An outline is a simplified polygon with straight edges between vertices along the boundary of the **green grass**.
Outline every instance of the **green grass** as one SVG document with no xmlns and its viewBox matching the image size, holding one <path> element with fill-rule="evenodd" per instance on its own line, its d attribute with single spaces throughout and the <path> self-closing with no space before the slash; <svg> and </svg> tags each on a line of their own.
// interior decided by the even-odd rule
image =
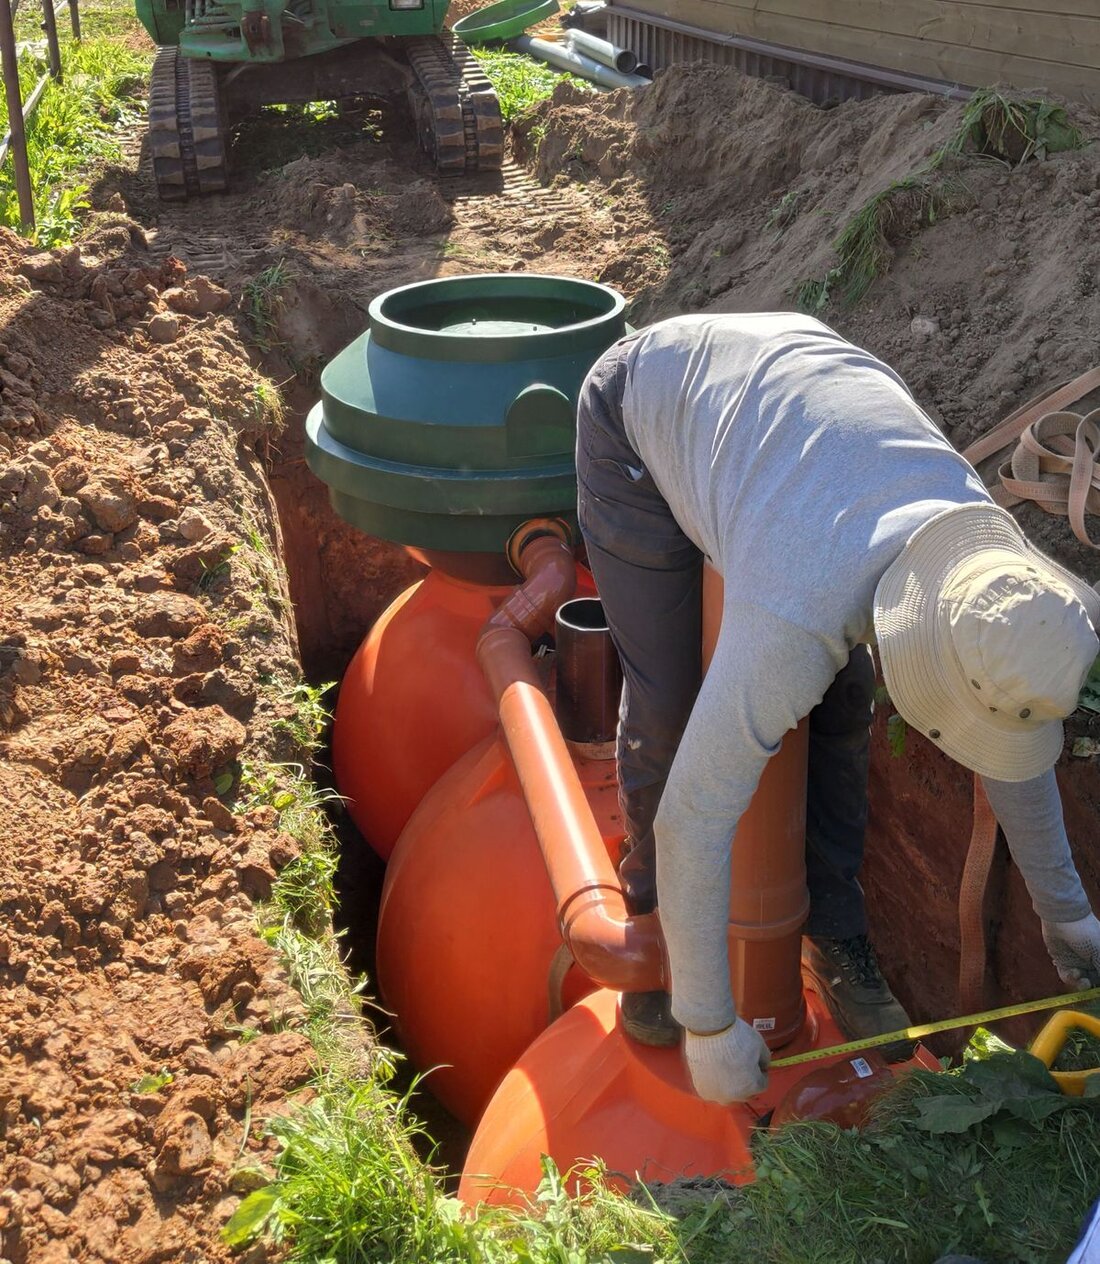
<svg viewBox="0 0 1100 1264">
<path fill-rule="evenodd" d="M 559 82 L 567 81 L 586 91 L 596 91 L 593 85 L 573 75 L 559 72 L 545 64 L 523 54 L 474 46 L 471 50 L 495 89 L 500 100 L 502 116 L 506 123 L 510 123 L 538 103 L 550 97 Z"/>
<path fill-rule="evenodd" d="M 89 181 L 100 167 L 121 157 L 120 132 L 144 117 L 144 84 L 152 58 L 152 48 L 141 49 L 135 35 L 140 29 L 131 5 L 82 6 L 83 41 L 73 42 L 65 10 L 58 17 L 63 63 L 63 83 L 51 82 L 27 128 L 28 152 L 34 191 L 36 225 L 34 240 L 42 247 L 66 243 L 78 233 L 88 206 Z M 18 229 L 21 225 L 14 180 L 14 167 L 10 159 L 0 173 L 0 223 Z M 45 67 L 44 45 L 37 45 L 21 56 L 20 81 L 25 100 Z M 7 104 L 0 100 L 0 131 L 7 130 Z M 31 4 L 19 21 L 34 21 Z"/>
<path fill-rule="evenodd" d="M 1100 1068 L 1100 1038 L 1082 1029 L 1073 1029 L 1068 1035 L 1062 1049 L 1055 1060 L 1053 1069 L 1059 1071 L 1071 1071 L 1092 1070 Z"/>
<path fill-rule="evenodd" d="M 321 157 L 341 147 L 364 141 L 379 142 L 382 138 L 380 111 L 369 109 L 342 109 L 335 101 L 320 101 L 305 104 L 267 105 L 243 119 L 237 131 L 234 160 L 244 171 L 259 172 L 281 168 L 301 157 Z"/>
<path fill-rule="evenodd" d="M 245 1200 L 227 1230 L 228 1240 L 241 1245 L 262 1230 L 288 1248 L 288 1259 L 306 1264 L 587 1264 L 667 1264 L 684 1259 L 667 1216 L 609 1192 L 598 1169 L 591 1169 L 587 1191 L 571 1196 L 566 1182 L 550 1163 L 544 1165 L 544 1180 L 528 1208 L 522 1211 L 488 1210 L 473 1220 L 458 1201 L 444 1193 L 436 1173 L 417 1156 L 415 1141 L 422 1132 L 411 1114 L 407 1097 L 398 1097 L 376 1080 L 356 1083 L 320 1081 L 316 1099 L 293 1114 L 276 1118 L 269 1129 L 281 1144 L 274 1182 Z"/>
<path fill-rule="evenodd" d="M 1064 109 L 1039 98 L 1020 98 L 991 89 L 978 89 L 966 103 L 957 131 L 921 168 L 878 191 L 850 217 L 833 243 L 839 261 L 821 277 L 804 279 L 796 286 L 794 296 L 798 309 L 813 315 L 821 314 L 837 297 L 850 306 L 860 301 L 878 276 L 888 269 L 893 252 L 891 242 L 909 230 L 930 226 L 958 199 L 965 186 L 951 171 L 966 157 L 993 160 L 1012 166 L 1053 153 L 1081 147 L 1085 143 L 1081 132 L 1071 124 Z"/>
<path fill-rule="evenodd" d="M 276 384 L 265 378 L 259 378 L 253 386 L 252 412 L 258 424 L 266 428 L 270 436 L 276 437 L 284 431 L 286 423 L 286 407 L 281 391 Z"/>
<path fill-rule="evenodd" d="M 720 1217 L 712 1213 L 697 1235 L 690 1257 L 695 1264 L 857 1264 L 875 1260 L 923 1264 L 951 1251 L 997 1261 L 1063 1261 L 1100 1184 L 1100 1117 L 1095 1100 L 1063 1098 L 1038 1060 L 1020 1052 L 995 1052 L 949 1074 L 917 1073 L 882 1100 L 874 1124 L 861 1133 L 823 1124 L 797 1124 L 761 1138 L 755 1148 L 757 1182 L 743 1190 Z M 708 1212 L 700 1207 L 694 1214 L 701 1221 Z"/>
<path fill-rule="evenodd" d="M 277 316 L 283 301 L 283 295 L 293 278 L 290 267 L 282 260 L 258 273 L 245 284 L 242 295 L 242 312 L 258 348 L 266 353 L 282 345 L 277 335 Z"/>
<path fill-rule="evenodd" d="M 304 681 L 288 686 L 279 699 L 280 710 L 289 711 L 274 722 L 276 730 L 288 733 L 304 752 L 314 754 L 318 749 L 331 716 L 323 702 L 325 695 L 335 688 L 336 682 L 332 681 L 315 687 Z"/>
</svg>

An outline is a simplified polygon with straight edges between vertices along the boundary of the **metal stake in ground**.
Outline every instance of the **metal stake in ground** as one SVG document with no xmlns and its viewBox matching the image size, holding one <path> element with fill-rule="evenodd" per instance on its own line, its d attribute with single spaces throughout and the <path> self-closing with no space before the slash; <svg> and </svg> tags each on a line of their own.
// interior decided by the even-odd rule
<svg viewBox="0 0 1100 1264">
<path fill-rule="evenodd" d="M 54 7 L 54 0 L 42 0 L 43 14 L 42 28 L 46 36 L 48 52 L 50 74 L 59 84 L 62 79 L 62 62 L 56 22 L 56 13 Z"/>
<path fill-rule="evenodd" d="M 0 0 L 0 71 L 3 77 L 9 120 L 12 157 L 14 163 L 21 222 L 24 229 L 34 228 L 34 204 L 27 152 L 25 128 L 18 73 L 18 63 L 11 5 L 10 0 Z"/>
</svg>

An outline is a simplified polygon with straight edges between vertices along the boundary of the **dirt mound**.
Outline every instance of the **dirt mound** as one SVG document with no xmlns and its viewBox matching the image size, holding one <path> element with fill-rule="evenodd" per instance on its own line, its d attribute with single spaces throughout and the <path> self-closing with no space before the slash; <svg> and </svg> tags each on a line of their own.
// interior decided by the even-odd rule
<svg viewBox="0 0 1100 1264">
<path fill-rule="evenodd" d="M 619 230 L 619 252 L 600 277 L 635 294 L 634 319 L 638 323 L 685 311 L 747 311 L 794 307 L 803 282 L 822 282 L 837 263 L 833 240 L 872 197 L 917 171 L 959 131 L 963 106 L 919 93 L 881 97 L 822 110 L 790 91 L 723 67 L 696 65 L 665 71 L 648 91 L 583 97 L 567 85 L 521 125 L 521 147 L 545 182 L 566 177 L 608 188 Z M 1100 320 L 1100 152 L 1095 146 L 1009 167 L 973 156 L 944 168 L 931 225 L 921 193 L 897 199 L 888 232 L 888 269 L 854 307 L 826 289 L 817 291 L 821 317 L 895 366 L 956 443 L 962 447 L 1025 398 L 1094 364 Z M 1059 521 L 1026 510 L 1027 527 L 1083 570 L 1090 564 Z M 1100 136 L 1100 117 L 1075 106 L 1072 119 L 1088 137 Z"/>
<path fill-rule="evenodd" d="M 301 157 L 263 178 L 255 212 L 282 224 L 295 225 L 301 232 L 339 245 L 356 244 L 367 247 L 393 241 L 399 236 L 424 236 L 445 231 L 453 221 L 452 211 L 440 194 L 436 180 L 409 177 L 409 171 L 378 153 L 365 171 L 345 153 L 336 152 L 320 158 Z"/>
<path fill-rule="evenodd" d="M 31 255 L 10 232 L 0 236 L 0 881 L 0 1255 L 15 1264 L 229 1258 L 217 1234 L 249 1181 L 236 1170 L 266 1157 L 256 1124 L 309 1076 L 312 1059 L 301 1006 L 270 949 L 255 938 L 253 901 L 268 897 L 276 871 L 298 852 L 269 809 L 234 816 L 221 801 L 240 758 L 293 758 L 297 752 L 278 728 L 285 716 L 274 686 L 297 679 L 276 568 L 264 567 L 262 541 L 277 534 L 254 443 L 269 428 L 268 389 L 252 369 L 229 318 L 230 293 L 177 263 L 151 260 L 136 224 L 108 221 L 82 247 Z"/>
</svg>

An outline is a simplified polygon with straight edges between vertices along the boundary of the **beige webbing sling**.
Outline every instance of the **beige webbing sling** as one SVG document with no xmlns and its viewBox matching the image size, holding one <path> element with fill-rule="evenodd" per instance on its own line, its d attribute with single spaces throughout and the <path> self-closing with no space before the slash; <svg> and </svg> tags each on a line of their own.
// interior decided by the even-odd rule
<svg viewBox="0 0 1100 1264">
<path fill-rule="evenodd" d="M 1085 545 L 1100 550 L 1100 544 L 1091 539 L 1085 521 L 1086 513 L 1100 514 L 1100 408 L 1083 416 L 1066 408 L 1100 387 L 1100 367 L 1094 368 L 1052 391 L 1027 402 L 961 453 L 974 466 L 1017 443 L 1010 459 L 996 470 L 1000 484 L 990 490 L 996 502 L 1006 508 L 1030 499 L 1048 513 L 1067 517 L 1075 536 Z"/>
</svg>

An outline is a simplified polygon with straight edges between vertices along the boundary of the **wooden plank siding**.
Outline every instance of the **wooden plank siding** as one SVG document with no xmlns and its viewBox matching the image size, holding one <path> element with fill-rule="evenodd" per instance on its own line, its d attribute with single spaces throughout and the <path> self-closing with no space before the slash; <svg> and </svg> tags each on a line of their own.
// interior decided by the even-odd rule
<svg viewBox="0 0 1100 1264">
<path fill-rule="evenodd" d="M 1100 0 L 1052 0 L 1053 11 L 1040 8 L 1037 0 L 942 0 L 624 0 L 638 14 L 651 13 L 722 35 L 740 36 L 974 87 L 1004 82 L 1023 89 L 1044 89 L 1100 107 Z"/>
</svg>

